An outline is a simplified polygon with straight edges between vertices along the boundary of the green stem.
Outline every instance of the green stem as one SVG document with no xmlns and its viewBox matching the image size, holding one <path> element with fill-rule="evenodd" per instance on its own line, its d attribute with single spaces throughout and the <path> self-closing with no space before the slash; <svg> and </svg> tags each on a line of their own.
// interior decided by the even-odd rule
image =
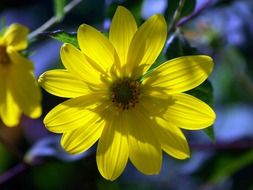
<svg viewBox="0 0 253 190">
<path fill-rule="evenodd" d="M 7 185 L 7 184 L 11 183 L 14 178 L 23 174 L 29 170 L 31 168 L 35 166 L 37 166 L 42 164 L 45 162 L 42 160 L 36 160 L 32 163 L 30 164 L 26 164 L 28 163 L 22 161 L 13 167 L 11 168 L 1 175 L 0 176 L 0 189 L 5 189 Z"/>
<path fill-rule="evenodd" d="M 58 18 L 55 16 L 52 17 L 42 25 L 38 28 L 32 32 L 28 35 L 28 40 L 31 40 L 32 39 L 49 28 L 54 25 L 54 24 L 58 22 Z M 74 0 L 72 1 L 64 7 L 64 13 L 66 14 L 70 11 L 82 1 L 83 0 Z"/>
<path fill-rule="evenodd" d="M 171 24 L 169 28 L 169 33 L 171 33 L 176 30 L 177 26 L 177 24 L 181 16 L 183 8 L 185 4 L 185 0 L 180 0 L 179 3 L 179 4 L 173 16 L 173 18 Z"/>
</svg>

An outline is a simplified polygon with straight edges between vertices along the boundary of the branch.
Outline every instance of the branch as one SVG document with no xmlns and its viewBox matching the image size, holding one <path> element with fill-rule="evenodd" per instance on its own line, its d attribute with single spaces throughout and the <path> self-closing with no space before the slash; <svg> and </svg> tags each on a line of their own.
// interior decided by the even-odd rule
<svg viewBox="0 0 253 190">
<path fill-rule="evenodd" d="M 46 22 L 38 28 L 32 32 L 28 35 L 28 40 L 30 40 L 35 37 L 39 34 L 46 30 L 52 26 L 58 21 L 56 16 L 51 17 L 47 22 Z M 64 13 L 66 14 L 81 2 L 83 0 L 74 0 L 72 1 L 64 7 Z"/>
<path fill-rule="evenodd" d="M 14 178 L 24 173 L 30 169 L 31 167 L 42 164 L 43 162 L 40 160 L 36 160 L 38 161 L 35 161 L 31 164 L 27 164 L 26 162 L 22 162 L 18 163 L 18 164 L 7 171 L 0 176 L 0 188 L 6 187 L 7 184 L 11 182 Z"/>
<path fill-rule="evenodd" d="M 42 158 L 44 157 L 37 157 L 39 158 L 35 158 L 31 161 L 30 162 L 22 161 L 13 167 L 6 171 L 1 175 L 0 176 L 0 189 L 2 189 L 8 185 L 10 183 L 17 177 L 23 174 L 28 171 L 33 167 L 40 166 L 47 163 L 45 159 Z M 95 151 L 94 153 L 90 154 L 84 158 L 87 159 L 91 158 L 95 159 L 96 153 Z"/>
<path fill-rule="evenodd" d="M 248 149 L 252 149 L 253 147 L 253 140 L 242 140 L 240 141 L 233 142 L 231 143 L 218 142 L 211 144 L 213 143 L 204 144 L 190 143 L 190 145 L 191 149 L 203 151 L 201 150 L 237 150 Z"/>
<path fill-rule="evenodd" d="M 197 16 L 201 13 L 208 7 L 210 6 L 213 0 L 206 0 L 206 2 L 204 3 L 197 9 L 191 14 L 188 16 L 181 19 L 176 25 L 176 27 L 179 27 L 185 24 Z"/>
</svg>

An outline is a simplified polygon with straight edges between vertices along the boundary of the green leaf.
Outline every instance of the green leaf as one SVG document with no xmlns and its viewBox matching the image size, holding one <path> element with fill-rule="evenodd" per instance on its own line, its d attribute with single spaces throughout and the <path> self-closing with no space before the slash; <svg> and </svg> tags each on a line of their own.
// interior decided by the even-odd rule
<svg viewBox="0 0 253 190">
<path fill-rule="evenodd" d="M 212 97 L 213 92 L 213 88 L 209 80 L 207 80 L 202 83 L 202 84 L 195 88 L 186 92 L 187 93 L 196 97 L 208 104 L 209 106 L 213 106 L 213 95 Z"/>
<path fill-rule="evenodd" d="M 66 0 L 54 0 L 54 13 L 57 19 L 57 21 L 61 21 L 63 19 L 64 15 L 64 7 L 66 4 Z"/>
<path fill-rule="evenodd" d="M 187 16 L 193 12 L 195 8 L 196 4 L 196 0 L 186 0 L 182 11 L 181 17 L 183 17 Z"/>
<path fill-rule="evenodd" d="M 169 40 L 168 41 L 166 52 L 165 53 L 168 60 L 178 57 L 188 55 L 199 55 L 199 53 L 197 49 L 191 46 L 187 40 L 184 37 L 181 33 L 175 32 L 177 33 L 172 34 Z"/>
<path fill-rule="evenodd" d="M 210 178 L 210 181 L 214 183 L 217 183 L 225 178 L 230 176 L 234 174 L 240 170 L 244 168 L 250 164 L 253 163 L 253 150 L 249 150 L 248 152 L 244 153 L 237 154 L 236 157 L 229 155 L 231 156 L 222 157 L 218 160 L 216 162 L 213 173 Z"/>
<path fill-rule="evenodd" d="M 64 31 L 60 30 L 57 31 L 42 33 L 49 36 L 52 38 L 64 43 L 68 43 L 73 45 L 77 48 L 79 49 L 79 47 L 77 39 L 77 34 L 75 33 L 68 33 Z"/>
</svg>

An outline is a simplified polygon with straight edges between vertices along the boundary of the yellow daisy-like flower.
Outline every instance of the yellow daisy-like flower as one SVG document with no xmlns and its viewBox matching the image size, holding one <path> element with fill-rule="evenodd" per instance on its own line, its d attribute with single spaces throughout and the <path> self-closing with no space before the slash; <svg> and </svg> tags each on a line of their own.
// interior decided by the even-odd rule
<svg viewBox="0 0 253 190">
<path fill-rule="evenodd" d="M 3 36 L 0 36 L 0 102 L 0 113 L 2 121 L 5 125 L 10 127 L 17 126 L 19 122 L 20 117 L 22 113 L 32 118 L 38 118 L 41 114 L 41 107 L 40 103 L 41 99 L 41 93 L 35 77 L 33 71 L 34 71 L 32 62 L 27 59 L 18 52 L 27 48 L 27 40 L 28 28 L 22 25 L 18 24 L 13 24 L 8 27 Z"/>
<path fill-rule="evenodd" d="M 42 74 L 39 81 L 43 88 L 54 95 L 71 99 L 60 104 L 50 111 L 45 118 L 44 122 L 48 130 L 57 133 L 63 133 L 61 144 L 66 151 L 73 154 L 84 152 L 98 140 L 96 157 L 98 168 L 103 177 L 110 180 L 116 179 L 123 171 L 129 159 L 138 170 L 145 174 L 156 174 L 160 171 L 162 160 L 162 150 L 175 158 L 182 159 L 189 157 L 189 149 L 187 141 L 180 128 L 193 130 L 202 129 L 212 125 L 215 119 L 215 114 L 211 108 L 203 102 L 196 98 L 183 92 L 191 89 L 201 84 L 209 75 L 213 67 L 213 62 L 210 57 L 202 55 L 180 57 L 163 63 L 144 79 L 140 80 L 159 55 L 166 41 L 167 25 L 162 15 L 153 15 L 142 25 L 138 29 L 135 21 L 129 10 L 119 6 L 113 18 L 109 34 L 109 40 L 102 34 L 91 26 L 84 24 L 79 27 L 77 34 L 80 50 L 69 44 L 64 44 L 61 49 L 61 59 L 66 69 L 51 70 Z"/>
</svg>

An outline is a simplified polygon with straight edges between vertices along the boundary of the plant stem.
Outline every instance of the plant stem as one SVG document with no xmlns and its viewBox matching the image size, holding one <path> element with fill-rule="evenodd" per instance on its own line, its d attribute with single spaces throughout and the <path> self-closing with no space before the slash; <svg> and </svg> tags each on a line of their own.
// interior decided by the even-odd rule
<svg viewBox="0 0 253 190">
<path fill-rule="evenodd" d="M 32 164 L 28 164 L 25 162 L 21 162 L 16 165 L 8 170 L 0 176 L 0 189 L 4 188 L 9 183 L 16 177 L 24 173 L 30 169 L 31 167 L 39 165 L 43 163 L 43 161 L 41 160 L 35 160 Z"/>
<path fill-rule="evenodd" d="M 57 23 L 58 20 L 56 16 L 54 16 L 52 17 L 42 25 L 38 28 L 32 32 L 28 35 L 28 40 L 30 40 L 35 37 L 39 34 L 46 30 L 52 26 L 56 23 Z M 83 0 L 74 0 L 72 1 L 64 7 L 64 11 L 65 15 L 67 13 L 80 3 Z"/>
<path fill-rule="evenodd" d="M 253 147 L 253 141 L 251 140 L 243 140 L 239 141 L 230 143 L 221 142 L 211 143 L 204 144 L 199 143 L 190 143 L 190 145 L 191 149 L 200 151 L 205 150 L 237 150 L 248 149 L 252 149 Z"/>
<path fill-rule="evenodd" d="M 15 176 L 19 175 L 25 171 L 29 168 L 29 165 L 25 164 L 27 163 L 22 162 L 18 164 L 4 173 L 4 174 L 0 176 L 0 188 L 4 187 L 7 183 L 11 181 Z"/>
<path fill-rule="evenodd" d="M 176 30 L 177 24 L 178 20 L 179 21 L 182 11 L 183 8 L 185 4 L 185 0 L 180 0 L 179 3 L 179 4 L 173 16 L 173 18 L 170 26 L 168 32 L 169 30 L 169 34 L 170 33 Z"/>
<path fill-rule="evenodd" d="M 191 14 L 188 16 L 183 18 L 177 22 L 176 27 L 179 27 L 185 24 L 189 21 L 196 17 L 197 16 L 201 13 L 208 7 L 209 7 L 213 0 L 206 0 L 206 2 L 204 3 L 197 9 Z"/>
<path fill-rule="evenodd" d="M 3 189 L 7 185 L 12 182 L 12 180 L 28 171 L 33 167 L 39 166 L 48 163 L 43 158 L 37 157 L 39 158 L 35 158 L 30 162 L 29 163 L 24 160 L 25 161 L 22 161 L 13 167 L 6 171 L 1 175 L 0 176 L 0 189 Z M 96 155 L 96 152 L 94 152 L 85 157 L 85 159 L 91 159 L 89 158 L 95 159 Z"/>
</svg>

